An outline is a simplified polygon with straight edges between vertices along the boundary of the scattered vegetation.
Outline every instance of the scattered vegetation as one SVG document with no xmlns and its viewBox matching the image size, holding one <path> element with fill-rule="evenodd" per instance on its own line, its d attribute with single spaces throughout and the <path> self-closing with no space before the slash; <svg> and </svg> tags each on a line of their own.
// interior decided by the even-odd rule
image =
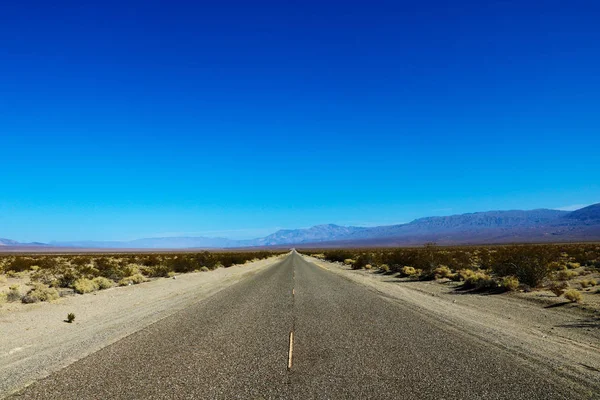
<svg viewBox="0 0 600 400">
<path fill-rule="evenodd" d="M 483 289 L 503 289 L 507 291 L 542 289 L 548 289 L 558 296 L 563 296 L 566 292 L 582 294 L 571 288 L 574 284 L 583 289 L 598 285 L 597 277 L 600 272 L 600 243 L 508 245 L 484 246 L 454 246 L 443 247 L 430 243 L 424 246 L 408 248 L 340 249 L 320 249 L 316 251 L 306 250 L 301 252 L 332 262 L 339 262 L 357 269 L 371 267 L 387 273 L 395 273 L 401 276 L 419 280 L 438 279 L 447 279 L 463 282 L 464 288 Z"/>
<path fill-rule="evenodd" d="M 24 255 L 0 254 L 0 283 L 6 282 L 7 278 L 27 279 L 23 289 L 18 285 L 11 285 L 6 292 L 0 293 L 0 302 L 13 302 L 34 303 L 42 301 L 49 301 L 59 298 L 61 288 L 69 288 L 80 294 L 107 289 L 117 285 L 124 286 L 142 283 L 151 278 L 164 277 L 173 277 L 177 274 L 195 271 L 207 271 L 266 258 L 282 253 L 269 251 L 233 252 L 214 252 L 204 251 L 193 253 L 157 253 L 135 254 L 64 254 L 42 255 L 36 254 Z"/>
</svg>

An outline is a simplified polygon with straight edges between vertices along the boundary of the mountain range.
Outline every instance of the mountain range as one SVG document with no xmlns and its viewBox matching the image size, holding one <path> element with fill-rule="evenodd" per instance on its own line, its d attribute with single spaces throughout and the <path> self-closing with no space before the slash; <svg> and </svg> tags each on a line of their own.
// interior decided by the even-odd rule
<svg viewBox="0 0 600 400">
<path fill-rule="evenodd" d="M 280 230 L 266 237 L 247 240 L 233 240 L 224 238 L 184 237 L 148 238 L 122 242 L 83 241 L 40 243 L 20 243 L 7 239 L 0 239 L 0 248 L 43 247 L 61 247 L 117 249 L 174 249 L 197 248 L 280 247 L 286 246 L 305 247 L 383 246 L 404 246 L 435 242 L 439 244 L 463 244 L 543 242 L 600 241 L 600 203 L 573 211 L 564 211 L 547 209 L 480 212 L 440 217 L 429 217 L 417 219 L 409 223 L 385 226 L 367 227 L 341 226 L 331 224 L 319 225 L 304 229 Z"/>
</svg>

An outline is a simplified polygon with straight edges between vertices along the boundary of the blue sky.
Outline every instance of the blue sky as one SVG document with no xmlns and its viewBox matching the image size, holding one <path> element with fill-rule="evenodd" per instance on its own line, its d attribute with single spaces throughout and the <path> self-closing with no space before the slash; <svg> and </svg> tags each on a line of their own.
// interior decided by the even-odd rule
<svg viewBox="0 0 600 400">
<path fill-rule="evenodd" d="M 0 236 L 22 241 L 73 240 L 77 239 L 120 240 L 153 236 L 200 235 L 242 238 L 261 236 L 279 228 L 305 227 L 321 223 L 368 225 L 406 222 L 418 217 L 497 209 L 557 208 L 600 202 L 600 5 L 594 1 L 568 1 L 292 2 L 230 1 L 208 2 L 22 2 L 3 4 L 0 25 Z"/>
</svg>

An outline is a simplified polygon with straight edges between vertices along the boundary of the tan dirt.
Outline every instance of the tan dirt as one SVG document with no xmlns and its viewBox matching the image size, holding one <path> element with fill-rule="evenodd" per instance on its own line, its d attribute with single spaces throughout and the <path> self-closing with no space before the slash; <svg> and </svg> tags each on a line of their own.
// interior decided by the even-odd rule
<svg viewBox="0 0 600 400">
<path fill-rule="evenodd" d="M 53 302 L 32 304 L 8 303 L 0 307 L 0 383 L 0 397 L 5 396 L 108 345 L 215 293 L 241 280 L 278 261 L 287 255 L 283 255 L 250 263 L 210 271 L 177 275 L 175 279 L 159 278 L 143 284 L 108 289 L 88 294 L 65 297 Z M 68 313 L 74 313 L 76 318 L 72 324 L 64 322 Z M 12 278 L 9 283 L 16 283 Z"/>
<path fill-rule="evenodd" d="M 576 381 L 581 384 L 596 383 L 600 380 L 600 312 L 558 300 L 530 301 L 536 296 L 529 293 L 477 294 L 457 291 L 457 283 L 433 281 L 423 282 L 401 279 L 396 276 L 380 273 L 376 270 L 353 270 L 349 267 L 341 264 L 328 262 L 311 257 L 305 257 L 319 266 L 372 289 L 388 300 L 401 303 L 438 320 L 459 333 L 469 335 L 536 364 L 543 363 L 560 378 Z M 589 393 L 594 399 L 597 394 Z"/>
</svg>

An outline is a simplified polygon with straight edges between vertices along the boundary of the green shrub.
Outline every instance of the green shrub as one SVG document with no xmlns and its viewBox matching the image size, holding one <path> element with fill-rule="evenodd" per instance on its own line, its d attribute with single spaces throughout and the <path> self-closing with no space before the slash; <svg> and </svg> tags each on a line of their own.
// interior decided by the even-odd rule
<svg viewBox="0 0 600 400">
<path fill-rule="evenodd" d="M 71 323 L 73 322 L 75 318 L 75 314 L 73 313 L 69 313 L 67 316 L 66 322 Z"/>
</svg>

